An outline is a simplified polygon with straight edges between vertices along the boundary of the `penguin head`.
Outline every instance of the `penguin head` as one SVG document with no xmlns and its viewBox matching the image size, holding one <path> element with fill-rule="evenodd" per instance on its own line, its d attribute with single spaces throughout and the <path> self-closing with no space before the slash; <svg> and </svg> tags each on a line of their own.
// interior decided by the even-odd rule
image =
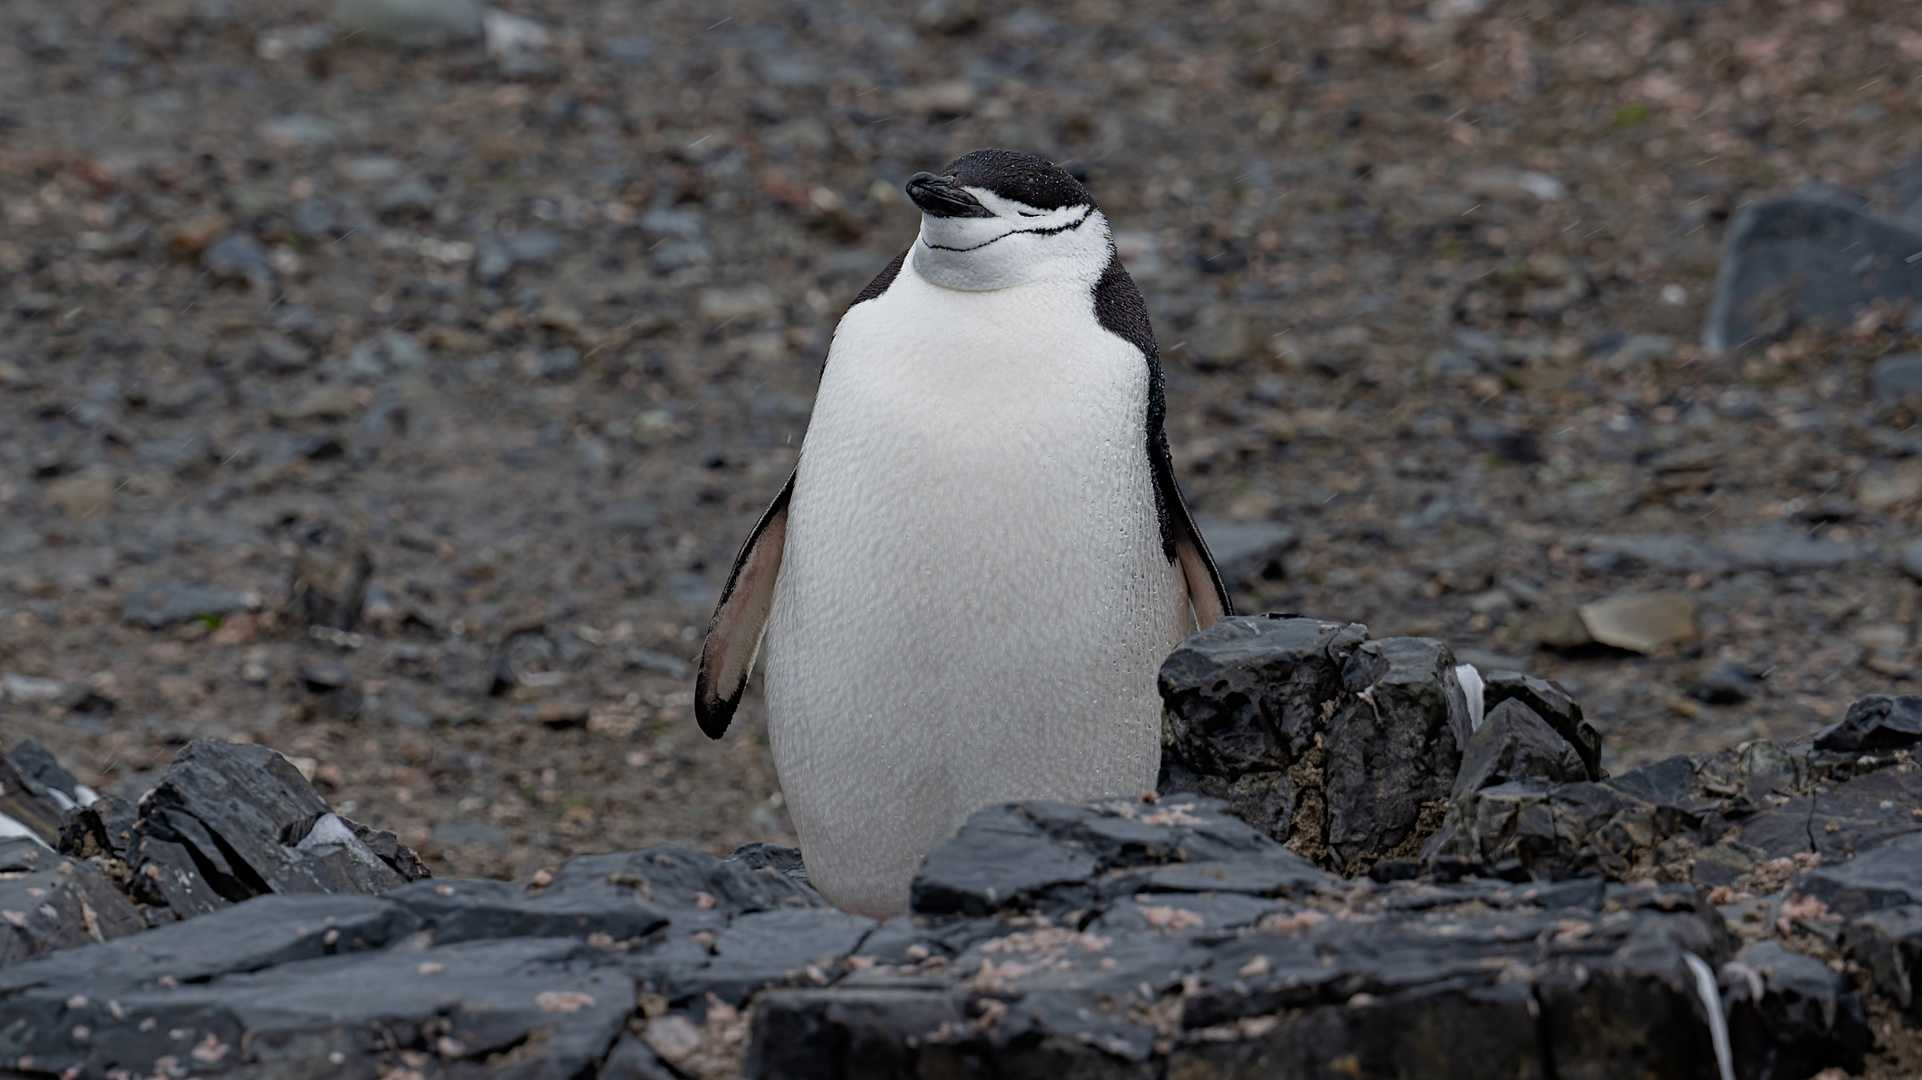
<svg viewBox="0 0 1922 1080">
<path fill-rule="evenodd" d="M 940 174 L 916 173 L 906 184 L 907 193 L 923 214 L 922 228 L 913 250 L 914 271 L 935 285 L 961 290 L 984 291 L 1048 280 L 1065 280 L 1091 285 L 1106 268 L 1112 253 L 1108 223 L 1083 185 L 1061 167 L 1039 156 L 982 148 L 951 161 Z"/>
</svg>

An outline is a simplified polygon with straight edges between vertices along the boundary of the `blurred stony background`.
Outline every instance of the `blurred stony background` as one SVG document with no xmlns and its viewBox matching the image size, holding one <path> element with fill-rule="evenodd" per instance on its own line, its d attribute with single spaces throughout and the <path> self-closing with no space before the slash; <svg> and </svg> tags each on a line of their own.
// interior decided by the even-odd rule
<svg viewBox="0 0 1922 1080">
<path fill-rule="evenodd" d="M 1913 688 L 1918 557 L 1906 557 L 1922 480 L 1899 222 L 1916 190 L 1922 13 L 1901 2 L 1476 0 L 1174 4 L 515 2 L 483 12 L 460 1 L 11 0 L 0 15 L 0 730 L 43 742 L 89 786 L 137 798 L 185 743 L 202 736 L 263 743 L 285 752 L 344 815 L 396 833 L 442 874 L 522 876 L 578 852 L 791 840 L 752 694 L 733 738 L 710 745 L 691 724 L 691 660 L 735 546 L 792 466 L 831 329 L 848 300 L 915 232 L 901 181 L 977 145 L 1037 150 L 1084 171 L 1149 302 L 1164 351 L 1176 467 L 1248 610 L 1289 611 L 1446 641 L 1462 660 L 1559 679 L 1585 704 L 1611 771 L 1760 736 L 1801 741 L 1861 695 Z M 1834 208 L 1895 261 L 1833 270 L 1886 302 L 1825 323 L 1787 304 L 1711 352 L 1700 344 L 1731 223 L 1791 191 Z"/>
</svg>

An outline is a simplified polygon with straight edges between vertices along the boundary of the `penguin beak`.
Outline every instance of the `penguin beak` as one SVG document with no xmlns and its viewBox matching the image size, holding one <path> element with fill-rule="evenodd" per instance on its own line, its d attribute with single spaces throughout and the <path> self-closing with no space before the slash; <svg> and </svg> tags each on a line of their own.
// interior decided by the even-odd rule
<svg viewBox="0 0 1922 1080">
<path fill-rule="evenodd" d="M 951 179 L 921 171 L 909 179 L 905 187 L 907 195 L 927 216 L 939 218 L 985 218 L 995 216 Z"/>
</svg>

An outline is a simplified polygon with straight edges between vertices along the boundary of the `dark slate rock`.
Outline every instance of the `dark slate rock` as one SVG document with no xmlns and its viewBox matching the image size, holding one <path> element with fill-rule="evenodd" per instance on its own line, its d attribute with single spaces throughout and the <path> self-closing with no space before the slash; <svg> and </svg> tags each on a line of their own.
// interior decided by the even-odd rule
<svg viewBox="0 0 1922 1080">
<path fill-rule="evenodd" d="M 1456 798 L 1488 786 L 1537 777 L 1557 782 L 1589 779 L 1588 771 L 1574 746 L 1521 701 L 1511 698 L 1496 705 L 1470 739 L 1451 794 Z"/>
<path fill-rule="evenodd" d="M 741 863 L 754 870 L 772 869 L 801 884 L 809 884 L 800 849 L 773 845 L 762 842 L 754 842 L 738 848 L 727 856 L 727 861 Z"/>
<path fill-rule="evenodd" d="M 771 859 L 757 864 L 753 857 L 721 859 L 709 853 L 678 845 L 664 845 L 643 851 L 576 857 L 560 867 L 548 891 L 567 891 L 596 881 L 632 889 L 643 898 L 668 909 L 711 910 L 723 918 L 750 912 L 797 906 L 824 906 L 827 902 L 809 886 L 779 869 Z"/>
<path fill-rule="evenodd" d="M 1689 889 L 1575 889 L 1552 899 L 1541 888 L 1481 885 L 1398 887 L 1391 895 L 1427 893 L 1423 906 L 1403 912 L 1370 899 L 1344 919 L 1284 904 L 1253 928 L 1205 918 L 1224 909 L 1198 895 L 1177 902 L 1202 922 L 1154 915 L 1135 927 L 1122 924 L 1154 906 L 1138 898 L 1109 909 L 1098 933 L 1028 919 L 1009 933 L 980 940 L 936 977 L 919 970 L 890 974 L 877 969 L 829 988 L 775 990 L 757 1000 L 747 1076 L 891 1075 L 1308 1076 L 1360 1075 L 1539 1076 L 1542 1061 L 1555 1061 L 1558 1075 L 1713 1076 L 1716 1066 L 1705 1013 L 1683 955 L 1691 952 L 1716 964 L 1728 956 L 1719 917 Z M 1147 1019 L 1158 1014 L 1174 1020 L 1157 1030 Z"/>
<path fill-rule="evenodd" d="M 1901 568 L 1912 578 L 1922 581 L 1922 539 L 1910 541 L 1902 547 L 1898 557 Z"/>
<path fill-rule="evenodd" d="M 1542 1052 L 1534 1015 L 1538 1003 L 1523 987 L 1479 986 L 1467 988 L 1449 988 L 1373 1000 L 1360 1007 L 1325 1006 L 1286 1016 L 1254 1038 L 1230 1043 L 1190 1043 L 1171 1056 L 1170 1068 L 1184 1075 L 1273 1076 L 1396 1076 L 1419 1075 L 1435 1063 L 1449 1062 L 1448 1076 L 1502 1078 L 1538 1075 Z"/>
<path fill-rule="evenodd" d="M 1758 671 L 1749 665 L 1733 659 L 1722 659 L 1704 668 L 1689 689 L 1690 695 L 1709 704 L 1728 705 L 1738 704 L 1748 701 L 1761 691 L 1762 683 Z"/>
<path fill-rule="evenodd" d="M 1202 931 L 1235 930 L 1256 925 L 1265 916 L 1302 910 L 1282 902 L 1247 894 L 1254 891 L 1184 891 L 1178 892 L 1136 893 L 1132 898 L 1116 902 L 1086 926 L 1086 932 L 1099 935 L 1144 933 L 1176 926 Z"/>
<path fill-rule="evenodd" d="M 1735 841 L 1726 840 L 1696 851 L 1691 860 L 1690 880 L 1703 887 L 1733 886 L 1755 869 L 1758 863 L 1770 857 L 1772 853 L 1767 849 Z"/>
<path fill-rule="evenodd" d="M 1093 853 L 1050 843 L 1045 833 L 1013 804 L 984 809 L 969 818 L 954 838 L 927 855 L 911 886 L 911 909 L 928 914 L 986 915 L 1013 905 L 1033 905 L 1041 894 L 1054 887 L 1079 883 L 1093 875 L 1101 863 Z"/>
<path fill-rule="evenodd" d="M 830 968 L 853 953 L 877 924 L 874 920 L 848 914 L 830 907 L 780 909 L 746 914 L 732 921 L 714 940 L 711 961 L 693 977 L 702 992 L 735 1006 L 744 1005 L 753 993 L 769 985 L 809 981 L 808 967 Z M 684 996 L 670 991 L 670 999 Z"/>
<path fill-rule="evenodd" d="M 1238 522 L 1198 519 L 1197 524 L 1201 530 L 1223 578 L 1231 587 L 1246 590 L 1265 580 L 1275 580 L 1285 576 L 1284 557 L 1299 544 L 1299 534 L 1292 526 L 1277 522 Z"/>
<path fill-rule="evenodd" d="M 1776 336 L 1812 318 L 1847 325 L 1859 310 L 1878 298 L 1898 305 L 1922 299 L 1922 266 L 1907 260 L 1922 247 L 1922 233 L 1900 220 L 1869 213 L 1841 200 L 1810 193 L 1757 204 L 1741 213 L 1729 230 L 1726 251 L 1704 333 L 1705 344 L 1714 353 L 1742 347 L 1754 339 Z"/>
<path fill-rule="evenodd" d="M 97 943 L 137 932 L 144 927 L 140 915 L 114 882 L 92 864 L 58 855 L 39 844 L 23 838 L 0 839 L 0 967 L 49 952 Z"/>
<path fill-rule="evenodd" d="M 710 984 L 701 975 L 714 956 L 707 943 L 726 922 L 723 918 L 704 922 L 697 920 L 677 920 L 673 932 L 637 950 L 631 949 L 623 959 L 623 966 L 643 992 L 660 996 L 676 1009 L 705 1010 L 705 991 Z"/>
<path fill-rule="evenodd" d="M 1594 909 L 1485 911 L 1481 887 L 1456 891 L 1421 912 L 1400 915 L 1370 906 L 1345 921 L 1303 908 L 1256 928 L 1230 931 L 1160 918 L 1146 932 L 1097 934 L 1041 925 L 982 943 L 949 967 L 1006 1007 L 984 1007 L 978 998 L 959 1005 L 973 1024 L 942 1027 L 942 1003 L 925 989 L 906 1000 L 866 996 L 884 980 L 870 978 L 858 991 L 870 1004 L 860 1021 L 890 1041 L 942 1047 L 934 1061 L 969 1060 L 974 1072 L 1078 1069 L 1090 1075 L 1131 1075 L 1131 1063 L 1166 1064 L 1166 1075 L 1395 1075 L 1445 1062 L 1450 1075 L 1531 1075 L 1526 1066 L 1551 1056 L 1568 1075 L 1609 1075 L 1648 1060 L 1665 1062 L 1654 1075 L 1691 1076 L 1715 1062 L 1682 953 L 1723 958 L 1724 940 L 1712 910 L 1694 904 L 1692 891 L 1613 897 L 1620 911 L 1607 919 Z M 763 1032 L 800 1019 L 817 1022 L 836 990 L 764 1000 Z M 1637 1032 L 1633 1045 L 1594 1037 L 1591 1015 L 1605 1003 L 1612 1022 Z M 1160 1050 L 1140 1017 L 1150 1009 L 1178 1017 Z M 1536 1013 L 1564 1030 L 1563 1045 L 1544 1046 Z M 761 1076 L 805 1075 L 796 1064 L 783 1071 L 763 1057 Z M 838 1061 L 842 1048 L 816 1043 L 815 1060 Z M 925 1052 L 909 1075 L 934 1075 Z M 1033 1017 L 1052 1017 L 1046 1038 L 1038 1038 Z"/>
<path fill-rule="evenodd" d="M 1555 879 L 1598 872 L 1615 878 L 1690 874 L 1688 850 L 1674 846 L 1684 840 L 1696 850 L 1730 844 L 1702 858 L 1708 885 L 1729 882 L 1723 867 L 1821 850 L 1843 852 L 1921 824 L 1908 818 L 1914 802 L 1910 774 L 1881 767 L 1830 785 L 1826 793 L 1814 790 L 1819 766 L 1806 754 L 1789 754 L 1764 739 L 1710 755 L 1680 755 L 1604 781 L 1557 784 L 1529 779 L 1462 794 L 1424 853 L 1432 860 L 1457 856 L 1482 869 L 1513 866 L 1532 877 Z"/>
<path fill-rule="evenodd" d="M 24 827 L 50 847 L 57 843 L 62 827 L 64 810 L 50 790 L 30 779 L 18 769 L 7 755 L 0 755 L 0 814 Z"/>
<path fill-rule="evenodd" d="M 1758 976 L 1764 990 L 1758 1001 L 1746 976 L 1728 980 L 1727 1021 L 1732 1047 L 1737 1047 L 1736 1076 L 1744 1080 L 1794 1076 L 1809 1077 L 1837 1064 L 1852 1074 L 1861 1071 L 1865 1052 L 1874 1044 L 1860 996 L 1845 977 L 1816 959 L 1788 951 L 1775 941 L 1765 940 L 1749 945 L 1736 959 L 1740 965 Z"/>
<path fill-rule="evenodd" d="M 711 1059 L 752 1019 L 745 1076 L 1058 1076 L 1696 1076 L 1717 1074 L 1707 1010 L 1726 1011 L 1743 1080 L 1861 1066 L 1868 1041 L 1861 999 L 1822 962 L 1757 944 L 1731 965 L 1732 938 L 1701 882 L 1736 883 L 1780 851 L 1819 858 L 1789 893 L 1826 902 L 1833 917 L 1810 919 L 1895 1002 L 1913 1007 L 1921 833 L 1922 775 L 1909 754 L 1780 747 L 1759 740 L 1715 754 L 1678 757 L 1604 781 L 1529 778 L 1440 799 L 1452 815 L 1429 858 L 1375 862 L 1380 884 L 1328 875 L 1219 801 L 1190 794 L 1080 804 L 1016 803 L 983 809 L 925 863 L 910 912 L 880 925 L 825 905 L 792 850 L 752 844 L 723 859 L 682 846 L 577 858 L 534 882 L 418 881 L 377 896 L 307 891 L 236 899 L 218 890 L 322 879 L 329 846 L 408 876 L 398 839 L 341 821 L 278 759 L 257 748 L 198 742 L 181 755 L 132 825 L 121 808 L 71 813 L 67 842 L 110 868 L 118 835 L 142 884 L 189 912 L 204 893 L 210 915 L 0 965 L 0 1067 L 41 1075 L 638 1077 L 653 1080 L 712 1073 Z M 1289 766 L 1305 775 L 1405 775 L 1412 738 L 1440 746 L 1463 730 L 1445 651 L 1430 641 L 1396 639 L 1349 648 L 1332 718 L 1318 709 L 1308 730 L 1333 744 L 1348 710 L 1366 706 L 1386 717 L 1361 755 L 1307 753 Z M 21 840 L 0 845 L 0 900 L 43 878 L 109 882 L 105 874 Z M 1562 736 L 1517 693 L 1497 700 L 1479 735 L 1521 729 L 1546 746 Z M 1690 957 L 1722 969 L 1725 1001 L 1701 1001 Z M 1472 753 L 1461 774 L 1502 778 Z M 1564 775 L 1587 775 L 1565 744 Z"/>
<path fill-rule="evenodd" d="M 1911 1014 L 1922 1015 L 1922 951 L 1922 904 L 1905 904 L 1871 911 L 1848 920 L 1842 934 L 1841 943 L 1844 954 L 1867 970 L 1876 989 Z"/>
<path fill-rule="evenodd" d="M 7 749 L 5 755 L 25 782 L 44 794 L 60 793 L 55 802 L 63 800 L 68 804 L 77 804 L 83 801 L 82 787 L 75 776 L 58 763 L 57 758 L 36 740 L 31 738 L 20 741 Z"/>
<path fill-rule="evenodd" d="M 1367 634 L 1363 626 L 1303 618 L 1239 616 L 1218 620 L 1211 628 L 1188 637 L 1163 664 L 1158 685 L 1170 718 L 1165 754 L 1197 774 L 1233 779 L 1254 771 L 1285 770 L 1313 747 L 1323 704 L 1340 696 L 1342 667 Z"/>
<path fill-rule="evenodd" d="M 1330 722 L 1326 739 L 1327 846 L 1339 864 L 1353 867 L 1391 853 L 1414 833 L 1423 816 L 1449 796 L 1470 733 L 1465 696 L 1454 672 L 1454 659 L 1447 647 L 1428 638 L 1398 638 L 1362 643 L 1350 657 L 1343 671 L 1344 687 L 1351 696 Z"/>
<path fill-rule="evenodd" d="M 1914 394 L 1922 393 L 1922 354 L 1914 353 L 1884 355 L 1873 364 L 1870 371 L 1871 389 L 1876 401 L 1883 403 L 1894 403 Z"/>
<path fill-rule="evenodd" d="M 1582 709 L 1558 682 L 1537 678 L 1513 671 L 1498 670 L 1484 674 L 1484 715 L 1490 714 L 1504 700 L 1515 699 L 1525 705 L 1576 748 L 1590 779 L 1600 780 L 1606 776 L 1600 766 L 1601 736 L 1584 718 Z"/>
<path fill-rule="evenodd" d="M 1854 543 L 1815 539 L 1800 531 L 1768 530 L 1732 534 L 1722 537 L 1716 545 L 1729 567 L 1736 570 L 1753 569 L 1788 575 L 1843 566 L 1873 557 L 1877 548 L 1872 542 Z"/>
<path fill-rule="evenodd" d="M 634 1007 L 634 986 L 622 972 L 601 963 L 601 953 L 573 941 L 536 939 L 467 943 L 424 950 L 396 949 L 321 957 L 174 986 L 93 987 L 91 993 L 58 998 L 42 989 L 11 998 L 14 1021 L 0 1032 L 0 1059 L 31 1055 L 35 1069 L 102 1077 L 117 1069 L 151 1069 L 165 1058 L 197 1071 L 220 1067 L 261 1075 L 321 1074 L 371 1075 L 401 1066 L 400 1052 L 422 1052 L 457 1061 L 507 1054 L 492 1067 L 524 1063 L 525 1075 L 562 1078 L 580 1075 L 604 1055 Z M 85 1028 L 85 1039 L 72 1038 L 75 1027 Z"/>
<path fill-rule="evenodd" d="M 910 1077 L 921 1075 L 920 1064 L 931 1056 L 916 1044 L 947 1031 L 964 1030 L 968 1027 L 967 994 L 946 988 L 885 987 L 841 990 L 791 989 L 769 991 L 756 1002 L 753 1020 L 753 1038 L 743 1070 L 745 1076 L 770 1079 L 836 1076 Z"/>
<path fill-rule="evenodd" d="M 394 864 L 384 860 L 335 814 L 286 759 L 267 747 L 198 740 L 182 750 L 155 788 L 141 801 L 142 818 L 132 827 L 130 853 L 136 890 L 144 901 L 169 907 L 182 917 L 203 914 L 234 902 L 267 893 L 312 892 L 382 892 L 408 880 Z M 414 874 L 420 870 L 410 851 L 403 861 Z"/>
<path fill-rule="evenodd" d="M 1327 886 L 1335 879 L 1229 813 L 1222 802 L 1189 796 L 1170 796 L 1155 804 L 1125 800 L 1079 806 L 1035 802 L 992 806 L 972 816 L 952 839 L 927 856 L 912 888 L 912 909 L 916 914 L 980 916 L 1007 911 L 1064 912 L 1092 907 L 1109 898 L 1145 892 L 1242 892 L 1268 896 L 1287 895 Z"/>
<path fill-rule="evenodd" d="M 1844 862 L 1821 865 L 1796 876 L 1789 887 L 1792 894 L 1821 900 L 1832 914 L 1849 915 L 1922 902 L 1922 833 L 1910 833 L 1881 843 Z"/>
<path fill-rule="evenodd" d="M 1828 863 L 1851 858 L 1891 838 L 1922 830 L 1922 820 L 1915 816 L 1922 808 L 1922 771 L 1911 765 L 1876 770 L 1841 783 L 1817 785 L 1811 792 L 1813 803 L 1809 832 L 1813 849 Z"/>
<path fill-rule="evenodd" d="M 131 847 L 133 828 L 139 817 L 138 807 L 118 795 L 103 795 L 90 804 L 71 812 L 66 818 L 58 847 L 64 853 L 84 858 L 100 856 L 127 861 Z"/>
<path fill-rule="evenodd" d="M 1849 752 L 1878 752 L 1911 747 L 1922 741 L 1922 698 L 1911 695 L 1870 695 L 1853 703 L 1841 721 L 1821 731 L 1814 739 L 1818 749 Z"/>
<path fill-rule="evenodd" d="M 1238 893 L 1266 897 L 1298 895 L 1331 884 L 1331 877 L 1304 858 L 1283 849 L 1260 857 L 1177 863 L 1126 874 L 1126 884 L 1143 892 L 1161 893 L 1202 892 Z"/>
<path fill-rule="evenodd" d="M 979 941 L 1004 935 L 1011 930 L 1007 922 L 999 918 L 931 917 L 903 914 L 881 924 L 863 940 L 858 953 L 864 960 L 893 965 L 911 965 L 930 956 L 948 960 L 963 953 Z"/>
<path fill-rule="evenodd" d="M 630 1030 L 621 1034 L 598 1072 L 598 1080 L 680 1080 L 680 1074 L 674 1071 L 640 1036 Z"/>
<path fill-rule="evenodd" d="M 394 831 L 380 830 L 343 818 L 341 821 L 356 840 L 397 874 L 404 881 L 410 882 L 432 876 L 416 852 L 401 843 Z"/>
<path fill-rule="evenodd" d="M 581 937 L 602 933 L 615 942 L 638 940 L 669 924 L 669 912 L 642 897 L 637 888 L 600 881 L 578 881 L 540 891 L 515 883 L 486 880 L 425 880 L 392 890 L 385 897 L 412 912 L 424 927 L 434 930 L 438 943 L 517 937 Z"/>
<path fill-rule="evenodd" d="M 223 975 L 252 971 L 307 959 L 385 947 L 420 928 L 419 919 L 400 906 L 375 897 L 308 894 L 264 897 L 238 904 L 206 918 L 170 924 L 133 936 L 57 953 L 0 968 L 0 1001 L 17 1001 L 22 994 L 44 987 L 51 992 L 89 987 L 91 993 L 104 993 L 126 987 L 151 987 L 167 981 L 180 984 L 208 981 Z"/>
<path fill-rule="evenodd" d="M 193 584 L 157 584 L 135 590 L 124 602 L 122 611 L 126 621 L 152 629 L 159 629 L 201 617 L 217 617 L 258 608 L 262 600 L 257 594 Z"/>
</svg>

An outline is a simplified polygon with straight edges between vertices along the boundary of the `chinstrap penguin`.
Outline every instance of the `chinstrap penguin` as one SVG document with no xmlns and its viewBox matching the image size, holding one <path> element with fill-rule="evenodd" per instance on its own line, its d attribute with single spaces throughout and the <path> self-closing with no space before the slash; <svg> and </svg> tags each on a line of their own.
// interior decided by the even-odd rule
<svg viewBox="0 0 1922 1080">
<path fill-rule="evenodd" d="M 796 470 L 744 544 L 708 630 L 695 694 L 698 723 L 711 738 L 725 733 L 764 639 L 770 746 L 813 885 L 842 909 L 882 918 L 904 910 L 919 861 L 976 810 L 999 801 L 1134 796 L 1155 787 L 1160 749 L 1159 664 L 1186 633 L 1231 612 L 1228 596 L 1175 483 L 1163 428 L 1163 380 L 1145 303 L 1118 258 L 1104 214 L 1069 172 L 1040 157 L 990 149 L 972 152 L 905 185 L 923 215 L 919 237 L 857 296 L 835 331 Z"/>
</svg>

